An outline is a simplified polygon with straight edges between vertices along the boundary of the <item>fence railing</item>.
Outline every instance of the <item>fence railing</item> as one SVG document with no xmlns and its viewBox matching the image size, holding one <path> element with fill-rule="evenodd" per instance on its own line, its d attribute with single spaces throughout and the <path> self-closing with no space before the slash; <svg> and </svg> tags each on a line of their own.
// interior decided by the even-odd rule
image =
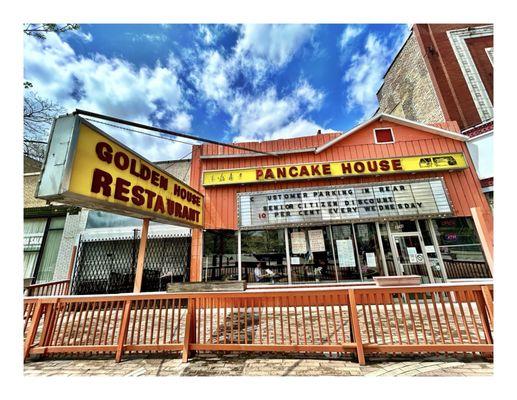
<svg viewBox="0 0 517 400">
<path fill-rule="evenodd" d="M 402 287 L 328 288 L 324 290 L 293 290 L 214 293 L 158 293 L 94 296 L 34 297 L 25 299 L 24 324 L 25 342 L 24 357 L 34 354 L 71 353 L 114 353 L 118 362 L 124 354 L 146 352 L 181 352 L 185 362 L 193 351 L 315 352 L 328 353 L 350 353 L 356 356 L 360 364 L 365 364 L 365 354 L 432 353 L 493 353 L 493 316 L 492 285 L 448 284 Z"/>
<path fill-rule="evenodd" d="M 70 283 L 70 279 L 66 279 L 64 280 L 54 281 L 37 284 L 33 284 L 26 287 L 26 296 L 61 296 L 69 294 Z"/>
</svg>

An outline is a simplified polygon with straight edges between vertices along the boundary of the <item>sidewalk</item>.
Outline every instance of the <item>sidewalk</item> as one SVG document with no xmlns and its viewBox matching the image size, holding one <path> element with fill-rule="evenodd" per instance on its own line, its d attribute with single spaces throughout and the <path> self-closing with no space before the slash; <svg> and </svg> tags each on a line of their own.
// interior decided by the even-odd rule
<svg viewBox="0 0 517 400">
<path fill-rule="evenodd" d="M 477 357 L 421 357 L 389 359 L 370 359 L 364 367 L 349 359 L 324 357 L 326 356 L 297 358 L 291 355 L 267 354 L 199 354 L 184 364 L 176 355 L 141 355 L 126 358 L 118 365 L 111 356 L 81 359 L 51 358 L 40 361 L 29 361 L 24 364 L 25 377 L 42 376 L 211 376 L 491 376 L 493 372 L 493 362 Z"/>
</svg>

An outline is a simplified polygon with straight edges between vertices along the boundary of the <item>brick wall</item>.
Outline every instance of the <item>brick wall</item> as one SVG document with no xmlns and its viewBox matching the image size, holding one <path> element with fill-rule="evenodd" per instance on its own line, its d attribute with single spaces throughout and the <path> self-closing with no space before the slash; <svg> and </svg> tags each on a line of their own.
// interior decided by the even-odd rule
<svg viewBox="0 0 517 400">
<path fill-rule="evenodd" d="M 386 74 L 383 85 L 377 94 L 379 102 L 379 111 L 423 123 L 430 124 L 445 121 L 438 99 L 415 36 L 412 33 Z"/>
</svg>

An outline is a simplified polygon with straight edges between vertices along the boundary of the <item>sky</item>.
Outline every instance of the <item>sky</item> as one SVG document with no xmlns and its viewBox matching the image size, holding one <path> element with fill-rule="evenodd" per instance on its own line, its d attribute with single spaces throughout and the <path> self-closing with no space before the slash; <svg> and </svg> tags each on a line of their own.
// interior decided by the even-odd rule
<svg viewBox="0 0 517 400">
<path fill-rule="evenodd" d="M 59 34 L 51 33 L 43 40 L 28 36 L 24 37 L 24 79 L 30 81 L 34 92 L 61 105 L 68 113 L 77 108 L 225 142 L 245 142 L 313 135 L 320 129 L 324 132 L 344 132 L 372 116 L 378 108 L 376 93 L 381 85 L 384 74 L 409 34 L 410 28 L 407 24 L 331 25 L 185 25 L 180 24 L 130 25 L 83 24 L 79 30 Z M 170 160 L 189 156 L 190 144 L 159 139 L 102 125 L 97 125 L 151 161 Z"/>
</svg>

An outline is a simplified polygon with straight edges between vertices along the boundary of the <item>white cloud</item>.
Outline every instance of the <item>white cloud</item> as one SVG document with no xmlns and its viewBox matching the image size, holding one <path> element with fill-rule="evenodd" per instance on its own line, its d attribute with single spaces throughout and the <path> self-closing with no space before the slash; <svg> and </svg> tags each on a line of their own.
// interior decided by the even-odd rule
<svg viewBox="0 0 517 400">
<path fill-rule="evenodd" d="M 93 37 L 91 33 L 85 33 L 79 29 L 77 30 L 73 30 L 65 32 L 68 33 L 77 37 L 85 42 L 89 42 L 88 43 L 93 41 Z"/>
<path fill-rule="evenodd" d="M 153 115 L 158 118 L 168 116 L 164 122 L 169 129 L 188 130 L 191 126 L 192 118 L 188 113 L 189 107 L 172 62 L 165 66 L 158 64 L 154 67 L 137 67 L 121 58 L 108 58 L 98 54 L 86 57 L 75 54 L 74 50 L 56 34 L 50 33 L 44 41 L 29 37 L 25 38 L 24 60 L 25 78 L 33 83 L 35 91 L 41 96 L 55 101 L 69 111 L 78 108 L 152 125 L 151 119 Z M 165 141 L 135 134 L 130 136 L 126 133 L 118 136 L 129 146 L 152 160 L 163 159 L 171 159 L 184 149 L 171 143 L 164 145 Z"/>
<path fill-rule="evenodd" d="M 281 25 L 258 25 L 251 24 L 243 26 L 242 34 L 236 46 L 236 53 L 243 57 L 250 56 L 258 60 L 265 60 L 269 63 L 278 68 L 287 64 L 304 43 L 310 39 L 314 27 L 311 25 L 295 25 L 291 24 Z"/>
<path fill-rule="evenodd" d="M 347 25 L 347 26 L 344 30 L 341 36 L 339 44 L 341 49 L 345 49 L 345 48 L 349 42 L 361 34 L 364 30 L 364 26 L 358 25 Z"/>
<path fill-rule="evenodd" d="M 406 38 L 407 33 L 405 30 L 400 34 L 396 36 L 395 43 L 390 43 L 387 38 L 381 38 L 371 33 L 367 37 L 363 49 L 357 52 L 352 55 L 350 64 L 344 76 L 344 80 L 347 84 L 347 99 L 346 106 L 349 111 L 357 107 L 362 111 L 361 120 L 371 117 L 377 108 L 378 104 L 376 93 L 382 83 L 383 77 L 387 69 Z"/>
<path fill-rule="evenodd" d="M 210 45 L 212 44 L 214 40 L 214 36 L 212 33 L 212 32 L 209 27 L 205 25 L 201 25 L 199 28 L 199 35 L 200 33 L 202 39 L 206 45 Z"/>
<path fill-rule="evenodd" d="M 143 41 L 152 42 L 164 42 L 167 40 L 167 36 L 164 34 L 131 34 L 131 40 L 134 42 L 145 42 Z"/>
</svg>

